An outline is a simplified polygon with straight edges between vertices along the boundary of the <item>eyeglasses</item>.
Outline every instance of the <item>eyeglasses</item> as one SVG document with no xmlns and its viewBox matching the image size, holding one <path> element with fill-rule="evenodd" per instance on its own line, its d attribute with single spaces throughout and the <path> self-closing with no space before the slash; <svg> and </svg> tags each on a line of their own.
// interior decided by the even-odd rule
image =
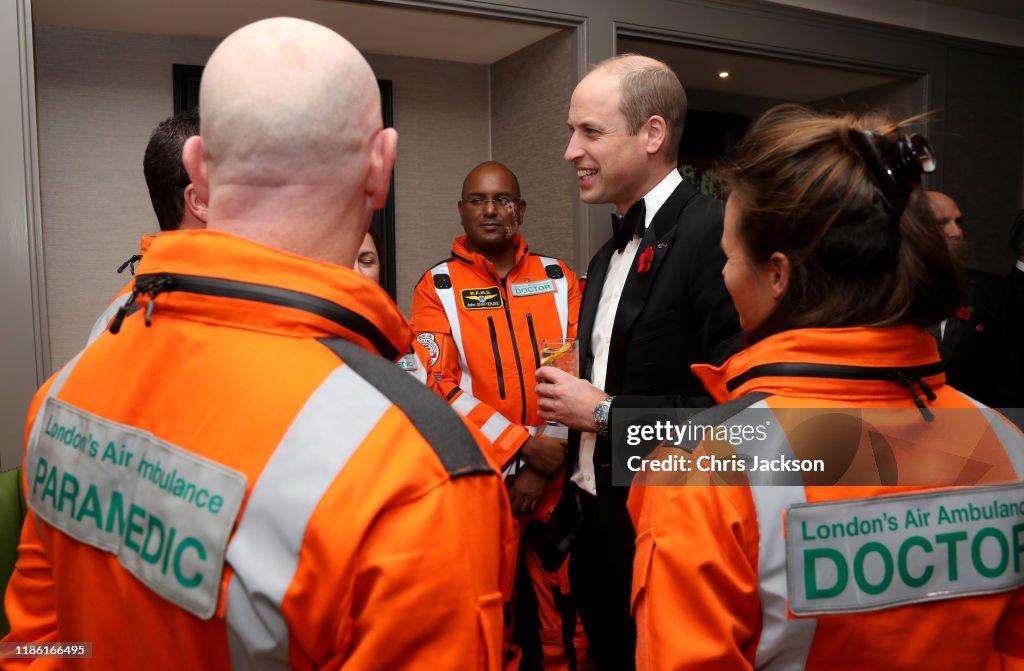
<svg viewBox="0 0 1024 671">
<path fill-rule="evenodd" d="M 917 134 L 903 135 L 892 137 L 868 131 L 851 131 L 851 136 L 865 159 L 886 202 L 892 211 L 898 214 L 902 213 L 911 192 L 920 186 L 920 178 L 923 173 L 933 173 L 936 168 L 936 161 L 931 146 L 923 136 Z"/>
<path fill-rule="evenodd" d="M 521 198 L 501 195 L 491 199 L 487 199 L 476 197 L 465 199 L 458 201 L 460 205 L 467 204 L 475 208 L 485 207 L 487 203 L 493 203 L 499 207 L 506 207 L 512 204 L 521 202 Z"/>
</svg>

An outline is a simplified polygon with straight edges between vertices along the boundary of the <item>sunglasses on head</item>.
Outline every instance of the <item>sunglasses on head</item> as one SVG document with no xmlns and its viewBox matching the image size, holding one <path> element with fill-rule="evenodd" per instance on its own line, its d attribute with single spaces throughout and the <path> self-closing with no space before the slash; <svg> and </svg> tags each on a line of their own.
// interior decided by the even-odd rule
<svg viewBox="0 0 1024 671">
<path fill-rule="evenodd" d="M 925 137 L 915 133 L 892 136 L 866 131 L 852 130 L 851 136 L 865 160 L 888 207 L 896 214 L 901 214 L 911 193 L 920 186 L 922 174 L 935 172 L 936 161 L 930 145 Z"/>
</svg>

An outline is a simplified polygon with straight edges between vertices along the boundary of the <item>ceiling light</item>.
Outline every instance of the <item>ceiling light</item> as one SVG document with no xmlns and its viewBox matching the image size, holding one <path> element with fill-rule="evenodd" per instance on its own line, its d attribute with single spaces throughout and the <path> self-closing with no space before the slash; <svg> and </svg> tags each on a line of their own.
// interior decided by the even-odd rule
<svg viewBox="0 0 1024 671">
<path fill-rule="evenodd" d="M 726 79 L 729 78 L 730 74 L 728 71 L 721 71 L 718 73 L 718 77 L 722 79 Z"/>
</svg>

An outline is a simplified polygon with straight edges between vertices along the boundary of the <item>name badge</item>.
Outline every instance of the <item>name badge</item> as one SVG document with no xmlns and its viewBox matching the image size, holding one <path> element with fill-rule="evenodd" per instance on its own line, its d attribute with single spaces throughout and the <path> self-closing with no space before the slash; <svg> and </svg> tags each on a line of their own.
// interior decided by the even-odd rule
<svg viewBox="0 0 1024 671">
<path fill-rule="evenodd" d="M 396 364 L 400 369 L 411 372 L 418 370 L 418 360 L 414 353 L 410 352 L 402 357 Z"/>
<path fill-rule="evenodd" d="M 517 297 L 531 296 L 540 294 L 553 293 L 557 291 L 554 281 L 550 279 L 546 279 L 541 281 L 533 282 L 516 283 L 510 284 L 510 291 L 512 296 Z"/>
<path fill-rule="evenodd" d="M 907 494 L 846 501 L 794 505 L 786 513 L 786 550 L 789 608 L 796 615 L 864 612 L 918 603 L 1007 591 L 1024 586 L 1024 483 Z"/>
<path fill-rule="evenodd" d="M 217 605 L 227 543 L 246 491 L 245 475 L 170 444 L 134 427 L 105 420 L 51 397 L 47 399 L 36 419 L 28 449 L 26 467 L 28 503 L 38 517 L 79 541 L 115 555 L 123 566 L 149 588 L 171 602 L 202 619 L 210 619 Z"/>
<path fill-rule="evenodd" d="M 497 286 L 475 289 L 465 289 L 460 292 L 461 297 L 464 308 L 469 310 L 480 309 L 489 309 L 502 308 L 504 305 L 501 294 Z"/>
</svg>

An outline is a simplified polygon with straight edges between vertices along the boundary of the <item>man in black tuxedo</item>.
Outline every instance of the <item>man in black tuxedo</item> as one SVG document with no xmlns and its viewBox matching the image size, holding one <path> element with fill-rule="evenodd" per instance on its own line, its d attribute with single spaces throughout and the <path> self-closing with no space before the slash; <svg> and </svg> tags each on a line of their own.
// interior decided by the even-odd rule
<svg viewBox="0 0 1024 671">
<path fill-rule="evenodd" d="M 947 382 L 957 389 L 991 407 L 1006 407 L 1005 386 L 1001 378 L 1008 365 L 1011 352 L 1006 350 L 1004 322 L 1001 303 L 1005 286 L 1004 279 L 993 274 L 966 268 L 964 274 L 967 293 L 965 301 L 954 314 L 929 330 L 938 342 L 940 355 L 944 364 Z M 964 247 L 963 216 L 955 201 L 946 194 L 928 190 L 927 196 L 944 234 L 954 252 L 962 256 Z"/>
<path fill-rule="evenodd" d="M 1020 210 L 1017 214 L 1011 230 L 1010 244 L 1017 259 L 1007 279 L 1003 303 L 1003 349 L 1007 354 L 1007 362 L 1003 373 L 1002 388 L 1008 416 L 1024 431 L 1024 210 Z"/>
<path fill-rule="evenodd" d="M 682 180 L 675 166 L 686 110 L 686 96 L 674 72 L 658 60 L 626 54 L 598 64 L 579 84 L 572 95 L 568 123 L 572 133 L 564 158 L 576 168 L 581 198 L 584 202 L 614 204 L 613 236 L 590 261 L 579 321 L 580 379 L 550 366 L 537 371 L 540 415 L 571 427 L 565 489 L 552 528 L 551 546 L 565 552 L 575 536 L 570 563 L 570 577 L 597 670 L 634 668 L 635 624 L 629 614 L 634 535 L 625 505 L 629 487 L 612 485 L 612 450 L 608 432 L 612 409 L 679 407 L 707 394 L 688 366 L 712 360 L 720 343 L 739 331 L 737 316 L 720 274 L 726 258 L 721 251 L 722 205 Z"/>
</svg>

